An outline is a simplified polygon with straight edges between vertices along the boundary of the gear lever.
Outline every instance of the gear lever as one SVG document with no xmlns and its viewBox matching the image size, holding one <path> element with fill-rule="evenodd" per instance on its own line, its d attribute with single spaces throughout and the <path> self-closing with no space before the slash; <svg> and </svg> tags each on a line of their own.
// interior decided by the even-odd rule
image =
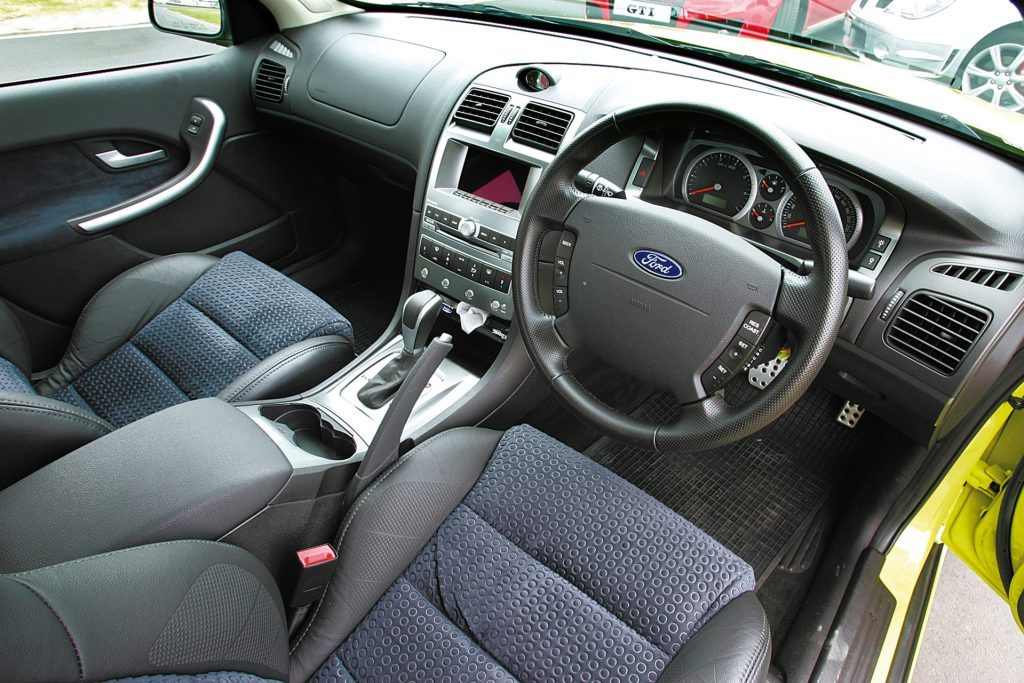
<svg viewBox="0 0 1024 683">
<path fill-rule="evenodd" d="M 433 326 L 437 319 L 442 305 L 442 298 L 432 291 L 424 290 L 409 296 L 404 305 L 401 318 L 403 346 L 401 354 L 387 363 L 383 368 L 360 389 L 357 395 L 360 401 L 369 408 L 376 409 L 386 404 L 402 384 L 425 347 Z"/>
</svg>

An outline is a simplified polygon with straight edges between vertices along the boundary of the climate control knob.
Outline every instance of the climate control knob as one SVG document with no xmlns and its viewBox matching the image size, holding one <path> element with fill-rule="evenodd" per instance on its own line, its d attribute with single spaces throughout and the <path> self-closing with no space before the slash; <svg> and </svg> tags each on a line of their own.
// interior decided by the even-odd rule
<svg viewBox="0 0 1024 683">
<path fill-rule="evenodd" d="M 458 225 L 458 230 L 461 235 L 467 238 L 476 237 L 479 227 L 478 223 L 474 220 L 470 218 L 463 218 Z"/>
</svg>

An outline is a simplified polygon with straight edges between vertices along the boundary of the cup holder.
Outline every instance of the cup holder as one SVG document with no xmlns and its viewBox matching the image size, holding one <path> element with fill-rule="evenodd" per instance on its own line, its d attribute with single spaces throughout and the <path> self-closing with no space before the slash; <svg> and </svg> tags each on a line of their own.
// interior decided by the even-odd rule
<svg viewBox="0 0 1024 683">
<path fill-rule="evenodd" d="M 304 404 L 274 404 L 260 406 L 259 411 L 261 416 L 273 422 L 278 429 L 295 445 L 310 454 L 330 460 L 344 460 L 349 458 L 356 452 L 356 445 L 352 436 L 337 426 L 315 407 Z"/>
</svg>

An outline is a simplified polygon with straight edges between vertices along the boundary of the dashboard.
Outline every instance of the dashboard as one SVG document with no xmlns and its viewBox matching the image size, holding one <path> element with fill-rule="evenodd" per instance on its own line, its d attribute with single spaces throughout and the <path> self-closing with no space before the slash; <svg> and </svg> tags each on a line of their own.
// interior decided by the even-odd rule
<svg viewBox="0 0 1024 683">
<path fill-rule="evenodd" d="M 274 36 L 254 55 L 250 85 L 259 111 L 330 135 L 358 158 L 370 160 L 380 176 L 411 186 L 414 205 L 409 258 L 411 277 L 445 297 L 450 307 L 473 306 L 488 316 L 479 332 L 512 344 L 515 334 L 511 279 L 521 209 L 556 152 L 584 127 L 619 109 L 673 98 L 722 105 L 774 122 L 803 147 L 823 172 L 843 222 L 849 257 L 850 298 L 838 341 L 820 381 L 839 394 L 886 419 L 921 443 L 941 438 L 972 408 L 1024 343 L 1021 284 L 1024 279 L 1024 168 L 940 131 L 854 103 L 710 63 L 635 47 L 514 26 L 401 12 L 345 15 Z M 808 219 L 779 164 L 737 131 L 712 121 L 692 120 L 616 144 L 587 168 L 594 191 L 666 206 L 701 217 L 744 238 L 798 273 L 815 267 L 807 243 Z M 557 237 L 542 250 L 539 289 L 549 311 L 557 315 L 571 300 L 564 269 L 573 245 L 559 243 Z M 273 71 L 280 90 L 266 97 L 266 70 Z"/>
</svg>

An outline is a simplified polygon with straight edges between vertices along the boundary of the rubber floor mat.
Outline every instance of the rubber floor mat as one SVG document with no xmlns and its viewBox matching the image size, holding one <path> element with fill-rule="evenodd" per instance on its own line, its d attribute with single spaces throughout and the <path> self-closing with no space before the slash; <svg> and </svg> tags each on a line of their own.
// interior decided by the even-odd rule
<svg viewBox="0 0 1024 683">
<path fill-rule="evenodd" d="M 323 297 L 329 304 L 343 315 L 352 323 L 354 334 L 354 347 L 357 354 L 364 352 L 385 330 L 391 321 L 397 307 L 400 294 L 400 283 L 382 282 L 360 282 L 349 286 Z"/>
<path fill-rule="evenodd" d="M 661 454 L 622 444 L 604 436 L 586 451 L 590 457 L 654 496 L 738 554 L 753 567 L 759 583 L 775 568 L 788 545 L 799 540 L 799 533 L 806 528 L 871 432 L 874 424 L 867 415 L 855 429 L 846 428 L 834 420 L 843 400 L 823 390 L 814 388 L 772 425 L 753 436 L 730 445 L 705 452 Z M 663 422 L 678 416 L 679 407 L 667 393 L 652 396 L 632 414 L 640 419 Z M 747 385 L 738 385 L 727 393 L 729 403 L 743 403 L 758 391 Z"/>
</svg>

